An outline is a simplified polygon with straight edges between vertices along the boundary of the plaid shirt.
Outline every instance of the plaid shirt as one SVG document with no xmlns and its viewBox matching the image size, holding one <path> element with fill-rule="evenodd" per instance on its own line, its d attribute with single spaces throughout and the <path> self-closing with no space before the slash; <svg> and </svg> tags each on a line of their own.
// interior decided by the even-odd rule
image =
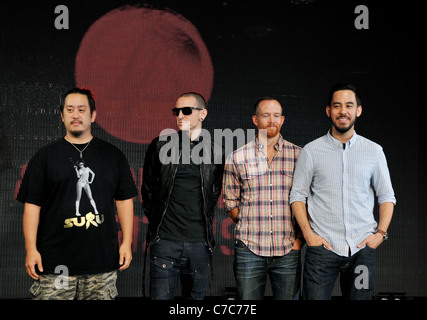
<svg viewBox="0 0 427 320">
<path fill-rule="evenodd" d="M 238 206 L 239 210 L 238 221 L 235 228 L 235 238 L 241 240 L 255 254 L 268 257 L 285 255 L 290 251 L 295 241 L 296 232 L 294 228 L 294 221 L 291 214 L 289 199 L 289 195 L 292 183 L 294 168 L 301 148 L 285 140 L 281 135 L 275 146 L 277 151 L 270 165 L 266 154 L 263 150 L 263 145 L 256 139 L 230 154 L 227 159 L 224 172 L 223 187 L 225 210 L 230 211 Z"/>
</svg>

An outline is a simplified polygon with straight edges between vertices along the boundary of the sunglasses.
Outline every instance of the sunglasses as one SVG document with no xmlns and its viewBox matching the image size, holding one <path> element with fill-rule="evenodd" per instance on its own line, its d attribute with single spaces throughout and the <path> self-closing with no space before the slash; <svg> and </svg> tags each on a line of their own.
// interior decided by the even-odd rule
<svg viewBox="0 0 427 320">
<path fill-rule="evenodd" d="M 191 115 L 194 109 L 195 110 L 203 110 L 203 108 L 195 107 L 185 107 L 181 108 L 173 108 L 172 111 L 174 116 L 178 117 L 181 110 L 183 114 L 184 115 Z"/>
</svg>

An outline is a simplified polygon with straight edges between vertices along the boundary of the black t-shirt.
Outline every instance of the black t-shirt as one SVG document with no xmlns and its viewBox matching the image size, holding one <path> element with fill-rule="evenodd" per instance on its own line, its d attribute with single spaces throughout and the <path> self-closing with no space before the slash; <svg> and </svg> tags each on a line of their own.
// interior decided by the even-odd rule
<svg viewBox="0 0 427 320">
<path fill-rule="evenodd" d="M 81 159 L 80 153 L 68 142 L 63 138 L 40 149 L 34 156 L 29 163 L 17 197 L 18 201 L 34 204 L 41 207 L 39 225 L 37 235 L 37 248 L 41 255 L 44 273 L 55 273 L 55 268 L 60 265 L 65 265 L 68 269 L 69 275 L 102 273 L 117 269 L 119 265 L 117 223 L 115 217 L 114 200 L 126 200 L 136 196 L 137 192 L 126 157 L 120 150 L 111 144 L 95 137 L 86 148 Z M 88 144 L 80 145 L 75 145 L 81 150 Z"/>
<path fill-rule="evenodd" d="M 183 164 L 181 159 L 191 159 L 183 154 L 186 152 L 183 150 L 174 180 L 174 182 L 165 216 L 159 230 L 160 237 L 172 240 L 195 242 L 206 241 L 206 233 L 204 225 L 203 208 L 203 201 L 200 166 L 192 161 Z M 190 147 L 192 149 L 196 143 L 191 142 Z"/>
</svg>

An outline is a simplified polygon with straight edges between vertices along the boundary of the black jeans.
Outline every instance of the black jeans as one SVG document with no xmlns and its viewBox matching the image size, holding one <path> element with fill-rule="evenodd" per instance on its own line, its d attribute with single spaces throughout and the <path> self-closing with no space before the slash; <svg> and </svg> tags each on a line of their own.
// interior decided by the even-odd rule
<svg viewBox="0 0 427 320">
<path fill-rule="evenodd" d="M 202 242 L 191 242 L 173 241 L 165 239 L 160 239 L 150 247 L 150 295 L 153 300 L 172 300 L 176 293 L 180 280 L 182 287 L 182 297 L 188 299 L 201 300 L 205 298 L 208 280 L 210 261 L 210 255 L 206 244 Z"/>
</svg>

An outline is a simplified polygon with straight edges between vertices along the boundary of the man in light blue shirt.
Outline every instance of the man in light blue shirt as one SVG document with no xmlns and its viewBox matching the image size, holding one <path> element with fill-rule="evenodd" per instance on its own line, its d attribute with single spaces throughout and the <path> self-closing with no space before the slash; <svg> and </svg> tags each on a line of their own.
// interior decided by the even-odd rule
<svg viewBox="0 0 427 320">
<path fill-rule="evenodd" d="M 349 299 L 372 299 L 375 273 L 375 249 L 388 237 L 387 233 L 396 201 L 385 156 L 381 146 L 357 134 L 354 129 L 355 120 L 361 115 L 362 107 L 357 89 L 352 84 L 336 84 L 331 89 L 326 112 L 332 123 L 331 130 L 324 136 L 317 139 L 306 145 L 300 154 L 296 165 L 290 199 L 292 210 L 307 242 L 303 283 L 303 295 L 305 299 L 321 300 L 330 299 L 337 277 L 341 272 L 340 283 L 343 296 Z M 373 214 L 375 195 L 379 205 L 379 223 L 375 221 Z"/>
</svg>

